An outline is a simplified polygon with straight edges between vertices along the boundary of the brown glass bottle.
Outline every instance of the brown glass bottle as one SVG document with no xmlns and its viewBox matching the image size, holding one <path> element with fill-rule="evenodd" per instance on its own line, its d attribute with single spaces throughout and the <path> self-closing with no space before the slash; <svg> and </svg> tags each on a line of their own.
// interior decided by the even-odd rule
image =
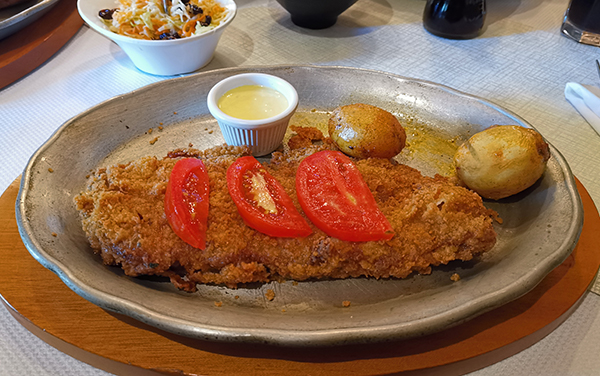
<svg viewBox="0 0 600 376">
<path fill-rule="evenodd" d="M 423 23 L 426 30 L 435 35 L 446 38 L 455 39 L 470 39 L 478 36 L 483 28 L 486 12 L 486 7 L 485 0 L 427 0 L 423 17 Z"/>
</svg>

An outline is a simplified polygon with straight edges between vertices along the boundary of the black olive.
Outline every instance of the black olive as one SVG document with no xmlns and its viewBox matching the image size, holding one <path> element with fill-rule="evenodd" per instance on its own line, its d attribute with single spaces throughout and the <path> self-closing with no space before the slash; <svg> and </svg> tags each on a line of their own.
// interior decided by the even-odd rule
<svg viewBox="0 0 600 376">
<path fill-rule="evenodd" d="M 162 40 L 170 40 L 177 39 L 181 38 L 179 34 L 176 32 L 170 33 L 172 32 L 166 32 L 161 34 L 160 33 L 159 39 Z"/>
<path fill-rule="evenodd" d="M 191 4 L 188 6 L 191 13 L 195 15 L 199 14 L 203 14 L 203 9 L 197 5 Z"/>
<path fill-rule="evenodd" d="M 212 20 L 210 16 L 208 15 L 206 15 L 203 22 L 202 20 L 200 23 L 201 26 L 208 26 L 210 25 Z"/>
<path fill-rule="evenodd" d="M 102 9 L 104 10 L 100 10 L 98 14 L 100 18 L 107 20 L 112 20 L 113 13 L 114 13 L 116 9 Z"/>
</svg>

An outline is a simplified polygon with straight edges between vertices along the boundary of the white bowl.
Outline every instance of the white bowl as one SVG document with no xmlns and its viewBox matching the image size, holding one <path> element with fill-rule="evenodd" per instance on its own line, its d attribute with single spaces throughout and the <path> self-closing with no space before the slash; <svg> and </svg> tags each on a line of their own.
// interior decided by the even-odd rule
<svg viewBox="0 0 600 376">
<path fill-rule="evenodd" d="M 103 9 L 112 9 L 118 7 L 118 3 L 114 0 L 78 0 L 77 4 L 79 13 L 85 22 L 94 30 L 110 39 L 122 48 L 138 69 L 151 74 L 164 76 L 182 74 L 192 72 L 201 68 L 210 62 L 213 56 L 219 40 L 225 28 L 231 23 L 237 12 L 237 6 L 233 0 L 217 0 L 221 5 L 227 9 L 228 13 L 226 17 L 219 26 L 203 34 L 172 40 L 143 40 L 120 35 L 110 31 L 98 16 L 98 12 Z"/>
<path fill-rule="evenodd" d="M 216 119 L 227 144 L 238 146 L 249 146 L 254 156 L 262 156 L 270 153 L 279 147 L 285 135 L 289 121 L 296 110 L 298 105 L 298 95 L 294 87 L 286 81 L 276 76 L 258 73 L 245 73 L 226 78 L 215 85 L 209 92 L 207 98 L 207 103 L 209 111 Z M 258 120 L 246 120 L 226 115 L 217 105 L 219 99 L 230 90 L 243 85 L 260 85 L 277 90 L 287 99 L 288 105 L 283 112 L 275 116 Z"/>
</svg>

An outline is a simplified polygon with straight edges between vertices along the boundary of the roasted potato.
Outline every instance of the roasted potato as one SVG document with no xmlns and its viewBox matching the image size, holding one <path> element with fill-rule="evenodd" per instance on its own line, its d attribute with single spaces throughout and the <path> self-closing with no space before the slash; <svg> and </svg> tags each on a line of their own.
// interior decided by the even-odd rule
<svg viewBox="0 0 600 376">
<path fill-rule="evenodd" d="M 539 133 L 532 129 L 510 125 L 493 126 L 472 136 L 469 140 L 459 147 L 454 157 L 454 161 L 457 175 L 469 188 L 483 197 L 496 200 L 510 196 L 522 191 L 534 184 L 542 175 L 550 155 L 548 145 Z"/>
<path fill-rule="evenodd" d="M 402 126 L 393 114 L 380 108 L 366 104 L 359 103 L 336 108 L 333 112 L 328 124 L 329 135 L 341 151 L 348 155 L 359 158 L 375 157 L 380 158 L 391 158 L 399 154 L 406 144 L 406 134 Z"/>
</svg>

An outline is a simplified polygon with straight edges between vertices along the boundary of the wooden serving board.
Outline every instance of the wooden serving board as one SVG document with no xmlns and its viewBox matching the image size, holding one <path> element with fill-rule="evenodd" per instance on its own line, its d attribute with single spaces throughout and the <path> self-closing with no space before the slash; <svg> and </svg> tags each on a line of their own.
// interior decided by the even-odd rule
<svg viewBox="0 0 600 376">
<path fill-rule="evenodd" d="M 0 41 L 0 89 L 5 87 L 23 77 L 44 63 L 70 40 L 82 25 L 83 21 L 79 15 L 76 6 L 77 0 L 61 0 L 33 23 Z"/>
<path fill-rule="evenodd" d="M 317 348 L 287 348 L 262 345 L 228 344 L 190 339 L 162 331 L 121 315 L 106 311 L 76 295 L 54 274 L 40 265 L 28 252 L 21 241 L 15 219 L 15 204 L 19 182 L 15 181 L 0 198 L 0 290 L 6 307 L 17 320 L 33 333 L 65 353 L 99 368 L 115 374 L 230 375 L 368 375 L 397 374 L 457 375 L 473 371 L 509 357 L 539 341 L 567 319 L 585 295 L 600 266 L 600 252 L 596 252 L 600 237 L 600 218 L 591 197 L 578 181 L 578 187 L 584 206 L 584 226 L 578 245 L 566 261 L 554 270 L 533 290 L 521 298 L 456 327 L 426 337 L 388 343 Z"/>
</svg>

